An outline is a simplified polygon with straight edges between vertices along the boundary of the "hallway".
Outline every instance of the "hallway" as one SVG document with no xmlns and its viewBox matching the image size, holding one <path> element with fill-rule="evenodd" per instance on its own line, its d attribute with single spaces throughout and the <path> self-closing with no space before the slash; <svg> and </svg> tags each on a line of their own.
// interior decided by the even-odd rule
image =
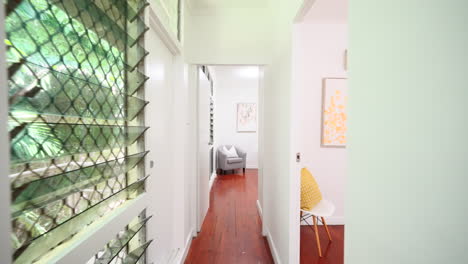
<svg viewBox="0 0 468 264">
<path fill-rule="evenodd" d="M 193 241 L 189 252 L 185 262 L 186 264 L 197 263 L 203 264 L 218 263 L 228 264 L 241 263 L 250 263 L 254 264 L 265 263 L 273 263 L 273 261 L 267 241 L 261 234 L 261 220 L 258 214 L 256 203 L 257 195 L 258 171 L 253 169 L 247 169 L 244 177 L 239 170 L 238 174 L 224 175 L 218 175 L 213 185 L 210 196 L 210 207 L 203 224 L 202 230 Z"/>
</svg>

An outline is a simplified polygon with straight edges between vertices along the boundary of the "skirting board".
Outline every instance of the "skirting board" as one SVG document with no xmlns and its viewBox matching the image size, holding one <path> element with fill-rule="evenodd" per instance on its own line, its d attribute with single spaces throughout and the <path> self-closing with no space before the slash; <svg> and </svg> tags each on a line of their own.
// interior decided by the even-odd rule
<svg viewBox="0 0 468 264">
<path fill-rule="evenodd" d="M 184 263 L 190 249 L 191 244 L 193 237 L 193 231 L 192 229 L 189 233 L 189 234 L 187 237 L 184 250 L 183 250 L 181 255 L 177 259 L 175 262 L 175 264 L 182 264 Z"/>
<path fill-rule="evenodd" d="M 345 220 L 343 216 L 334 216 L 330 217 L 327 217 L 325 218 L 327 225 L 343 225 L 345 224 Z M 310 218 L 306 220 L 310 222 L 308 223 L 312 223 L 312 218 Z M 303 221 L 301 221 L 301 225 L 308 225 Z M 319 220 L 319 225 L 321 225 L 321 223 Z"/>
<path fill-rule="evenodd" d="M 267 234 L 266 236 L 270 249 L 275 264 L 281 264 L 281 263 L 277 249 L 271 236 L 270 232 L 267 227 Z"/>
<path fill-rule="evenodd" d="M 211 191 L 212 186 L 214 182 L 218 176 L 216 172 L 214 173 L 213 173 L 209 182 L 209 190 Z"/>
<path fill-rule="evenodd" d="M 259 200 L 257 200 L 256 203 L 258 212 L 261 220 L 263 221 L 263 215 L 261 206 Z"/>
</svg>

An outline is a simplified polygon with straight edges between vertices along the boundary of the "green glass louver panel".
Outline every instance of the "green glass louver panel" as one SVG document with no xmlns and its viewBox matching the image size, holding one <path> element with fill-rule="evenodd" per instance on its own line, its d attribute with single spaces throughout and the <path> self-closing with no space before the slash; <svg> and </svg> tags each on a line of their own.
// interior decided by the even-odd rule
<svg viewBox="0 0 468 264">
<path fill-rule="evenodd" d="M 130 72 L 135 70 L 141 63 L 149 53 L 143 49 L 141 50 L 137 50 L 129 52 L 130 55 L 128 60 L 127 69 Z"/>
<path fill-rule="evenodd" d="M 126 5 L 125 1 L 95 0 L 53 0 L 57 6 L 76 19 L 86 28 L 90 29 L 96 32 L 98 36 L 104 38 L 115 47 L 123 51 L 126 47 L 127 33 L 124 26 L 126 19 L 125 8 L 126 10 Z M 105 3 L 113 2 L 113 4 L 97 4 L 98 2 Z"/>
<path fill-rule="evenodd" d="M 123 260 L 122 264 L 136 264 L 140 259 L 143 255 L 148 247 L 152 242 L 154 240 L 151 240 L 129 253 L 125 259 Z"/>
<path fill-rule="evenodd" d="M 92 165 L 123 158 L 129 154 L 123 149 L 118 148 L 116 149 L 111 149 L 89 153 L 85 153 L 59 157 L 52 159 L 37 160 L 24 163 L 18 163 L 10 165 L 10 176 L 11 190 L 16 189 L 30 182 L 65 173 L 76 170 L 83 167 L 87 167 Z"/>
<path fill-rule="evenodd" d="M 97 125 L 89 125 L 58 123 L 25 123 L 19 126 L 11 128 L 10 135 L 12 135 L 11 150 L 11 161 L 15 163 L 41 159 L 58 157 L 71 154 L 91 152 L 95 151 L 128 146 L 134 143 L 149 128 L 145 127 L 128 127 Z"/>
<path fill-rule="evenodd" d="M 28 23 L 26 27 L 22 27 L 22 24 L 17 24 L 20 19 L 15 12 L 11 16 L 6 19 L 6 26 L 14 29 L 8 30 L 8 42 L 10 47 L 7 53 L 7 59 L 11 64 L 23 60 L 27 62 L 20 68 L 31 67 L 30 71 L 23 69 L 19 70 L 15 75 L 20 75 L 19 80 L 26 78 L 36 78 L 40 77 L 38 74 L 45 69 L 53 70 L 74 78 L 82 79 L 94 84 L 99 85 L 103 84 L 108 87 L 112 87 L 115 83 L 119 87 L 123 87 L 124 73 L 123 65 L 125 64 L 124 54 L 110 45 L 105 39 L 101 39 L 91 31 L 84 29 L 75 37 L 86 34 L 91 37 L 84 42 L 86 43 L 76 42 L 70 43 L 66 34 L 59 32 L 60 24 L 53 27 L 48 27 L 41 23 Z M 20 6 L 25 10 L 19 14 L 26 13 L 27 19 L 33 19 L 37 15 L 52 17 L 58 15 L 52 12 L 34 12 L 34 5 L 28 4 L 28 0 L 23 0 L 24 4 Z M 56 19 L 51 18 L 46 24 L 61 23 Z M 78 25 L 62 28 L 66 32 L 78 27 Z M 43 41 L 43 44 L 38 45 L 37 40 Z M 56 13 L 61 14 L 58 8 Z"/>
<path fill-rule="evenodd" d="M 131 154 L 142 150 L 140 144 L 134 145 L 148 128 L 141 126 L 127 126 L 142 124 L 141 119 L 134 119 L 141 113 L 148 102 L 133 96 L 143 87 L 148 78 L 139 69 L 147 53 L 141 45 L 147 28 L 141 16 L 147 1 L 107 0 L 7 0 L 5 20 L 9 95 L 10 170 L 12 192 L 12 242 L 15 248 L 14 263 L 32 263 L 37 261 L 46 253 L 121 204 L 144 191 L 144 179 L 136 182 L 143 172 L 139 170 L 131 170 L 143 157 L 145 153 Z M 124 254 L 128 256 L 128 246 Z"/>
<path fill-rule="evenodd" d="M 151 217 L 151 216 L 142 221 L 131 227 L 130 227 L 121 234 L 119 234 L 117 238 L 109 242 L 105 250 L 99 258 L 94 261 L 94 264 L 108 264 L 112 262 L 116 257 L 128 244 L 132 238 L 134 238 L 137 233 L 143 228 L 146 223 Z"/>
<path fill-rule="evenodd" d="M 145 8 L 149 6 L 149 3 L 146 1 L 140 1 L 140 6 L 134 8 L 134 7 L 129 8 L 128 13 L 129 11 L 129 15 L 128 15 L 130 24 L 131 23 L 133 22 L 137 19 L 140 18 L 140 14 L 142 14 Z"/>
<path fill-rule="evenodd" d="M 136 17 L 131 17 L 131 14 L 128 20 L 128 30 L 128 46 L 131 47 L 133 42 L 137 39 L 139 38 L 139 37 L 146 29 L 147 28 L 144 21 L 140 16 Z M 129 12 L 135 13 L 135 11 L 133 11 L 139 7 L 132 8 L 134 7 L 129 6 L 128 8 Z M 145 3 L 142 0 L 141 3 Z M 140 7 L 142 6 L 144 5 L 140 5 Z"/>
<path fill-rule="evenodd" d="M 12 219 L 13 225 L 13 229 L 15 234 L 14 241 L 15 247 L 19 247 L 38 237 L 43 235 L 66 222 L 70 219 L 105 200 L 124 189 L 126 185 L 126 179 L 125 175 L 115 177 L 111 178 L 106 181 L 93 186 L 71 194 L 60 200 L 53 201 L 43 205 L 36 209 L 22 211 L 19 216 Z"/>
<path fill-rule="evenodd" d="M 14 263 L 30 263 L 35 261 L 43 255 L 67 239 L 72 235 L 76 234 L 88 225 L 92 223 L 110 211 L 123 204 L 125 201 L 133 199 L 144 191 L 144 183 L 147 178 L 147 176 L 123 189 L 78 215 L 57 226 L 45 234 L 37 237 L 18 247 L 14 254 L 15 259 Z"/>
<path fill-rule="evenodd" d="M 127 85 L 128 89 L 127 93 L 130 95 L 132 95 L 142 87 L 149 78 L 138 70 L 134 70 L 134 71 L 128 73 L 127 76 L 128 83 Z"/>
<path fill-rule="evenodd" d="M 120 88 L 112 88 L 102 85 L 98 85 L 91 81 L 81 78 L 72 77 L 64 73 L 46 68 L 30 63 L 26 63 L 13 77 L 10 83 L 10 96 L 14 98 L 11 103 L 10 111 L 22 113 L 28 112 L 40 114 L 56 115 L 108 120 L 125 120 L 129 121 L 133 120 L 135 116 L 129 115 L 125 116 L 125 100 L 129 101 L 127 105 L 130 112 L 140 112 L 146 104 L 146 102 L 136 97 L 130 97 Z M 131 75 L 133 84 L 129 92 L 134 93 L 143 86 L 148 77 L 138 72 Z M 120 80 L 119 83 L 115 83 L 109 82 L 108 85 L 121 86 Z M 36 90 L 34 96 L 27 96 L 28 92 Z M 24 96 L 17 96 L 22 93 Z"/>
<path fill-rule="evenodd" d="M 92 94 L 88 97 L 91 102 L 89 103 L 83 99 L 83 103 L 79 104 L 80 98 L 73 100 L 73 103 L 64 95 L 64 103 L 60 105 L 55 105 L 51 104 L 45 105 L 42 103 L 47 100 L 46 90 L 42 89 L 36 97 L 29 97 L 23 96 L 18 98 L 16 103 L 11 106 L 11 111 L 23 113 L 27 111 L 33 114 L 41 115 L 40 114 L 54 115 L 68 117 L 78 117 L 94 119 L 111 120 L 132 121 L 144 108 L 149 103 L 141 99 L 134 97 L 127 97 L 128 107 L 126 116 L 124 113 L 123 103 L 118 102 L 118 100 L 124 103 L 124 98 L 113 97 L 116 101 L 114 105 L 108 98 L 113 95 L 107 95 L 102 89 L 96 92 L 94 96 Z M 84 106 L 80 110 L 79 105 Z M 97 109 L 97 111 L 93 111 L 92 108 Z M 73 104 L 74 108 L 69 106 Z"/>
<path fill-rule="evenodd" d="M 128 104 L 127 111 L 127 119 L 128 121 L 132 121 L 134 119 L 142 112 L 145 107 L 149 102 L 145 101 L 135 97 L 129 97 L 127 100 Z"/>
<path fill-rule="evenodd" d="M 21 90 L 29 90 L 35 87 L 39 87 L 45 90 L 45 93 L 51 98 L 43 104 L 52 104 L 55 96 L 62 92 L 66 96 L 73 99 L 76 96 L 82 97 L 81 100 L 86 99 L 92 99 L 93 94 L 102 89 L 106 94 L 114 96 L 119 96 L 123 97 L 124 93 L 124 81 L 122 76 L 124 72 L 115 70 L 105 75 L 101 76 L 95 74 L 85 73 L 78 70 L 72 70 L 67 67 L 57 66 L 43 66 L 29 60 L 24 62 L 18 70 L 10 79 L 9 95 L 11 96 Z M 82 93 L 81 89 L 86 89 Z M 60 101 L 56 103 L 62 103 Z"/>
<path fill-rule="evenodd" d="M 24 213 L 25 210 L 29 210 L 41 208 L 52 202 L 63 199 L 67 196 L 93 186 L 110 178 L 124 174 L 135 167 L 142 160 L 148 152 L 144 152 L 121 159 L 109 161 L 90 166 L 39 180 L 34 181 L 13 190 L 12 217 L 15 218 Z"/>
</svg>

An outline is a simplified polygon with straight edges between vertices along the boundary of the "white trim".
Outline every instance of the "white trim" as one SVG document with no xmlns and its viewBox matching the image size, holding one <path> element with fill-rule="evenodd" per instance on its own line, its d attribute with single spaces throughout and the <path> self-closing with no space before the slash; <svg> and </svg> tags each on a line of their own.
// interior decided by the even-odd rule
<svg viewBox="0 0 468 264">
<path fill-rule="evenodd" d="M 298 212 L 300 212 L 300 177 L 290 177 L 290 190 L 289 197 L 290 201 L 289 212 L 289 258 L 288 263 L 300 263 L 300 219 L 298 216 Z M 300 175 L 295 158 L 294 152 L 290 150 L 291 166 L 291 175 Z"/>
<path fill-rule="evenodd" d="M 278 252 L 272 237 L 270 232 L 266 227 L 266 236 L 270 249 L 275 264 L 281 264 L 281 260 L 280 260 Z"/>
<path fill-rule="evenodd" d="M 9 174 L 9 159 L 10 161 L 9 152 L 9 138 L 7 126 L 8 114 L 8 91 L 6 63 L 6 50 L 3 40 L 0 44 L 0 70 L 0 146 L 3 146 L 0 150 L 0 208 L 1 212 L 0 223 L 0 249 L 0 263 L 10 264 L 11 262 L 12 250 L 10 240 L 10 220 L 10 184 L 8 176 Z M 1 39 L 5 39 L 4 20 L 5 22 L 4 13 L 4 8 L 0 8 L 0 22 L 0 35 Z"/>
<path fill-rule="evenodd" d="M 168 30 L 161 19 L 160 20 L 161 15 L 161 11 L 155 10 L 150 6 L 146 9 L 148 9 L 149 24 L 151 29 L 157 33 L 161 40 L 173 55 L 177 55 L 181 54 L 181 49 L 182 51 L 181 45 L 177 38 L 173 33 Z"/>
<path fill-rule="evenodd" d="M 209 190 L 211 193 L 211 189 L 214 183 L 214 182 L 218 176 L 216 172 L 214 172 L 214 174 L 213 172 L 209 182 Z"/>
<path fill-rule="evenodd" d="M 257 134 L 258 142 L 258 153 L 257 157 L 258 163 L 258 186 L 257 191 L 259 204 L 262 206 L 265 200 L 264 181 L 263 167 L 264 165 L 264 108 L 265 74 L 265 66 L 259 66 L 259 75 L 258 98 L 258 130 Z M 262 235 L 266 237 L 266 224 L 263 218 L 263 209 L 261 206 L 262 212 Z"/>
<path fill-rule="evenodd" d="M 198 72 L 196 65 L 190 64 L 187 67 L 187 83 L 189 91 L 188 102 L 188 119 L 191 123 L 191 133 L 189 133 L 191 141 L 190 142 L 190 148 L 189 152 L 192 154 L 189 160 L 192 164 L 191 168 L 193 169 L 190 175 L 191 197 L 190 202 L 191 212 L 191 222 L 193 237 L 196 237 L 198 234 L 197 229 L 198 231 L 198 173 L 199 169 L 198 158 L 198 89 L 197 85 Z"/>
<path fill-rule="evenodd" d="M 304 0 L 294 19 L 294 23 L 298 23 L 303 22 L 303 21 L 305 17 L 308 13 L 314 4 L 315 4 L 316 0 Z"/>
<path fill-rule="evenodd" d="M 149 200 L 147 194 L 143 194 L 115 209 L 98 221 L 92 224 L 77 234 L 70 240 L 63 244 L 55 248 L 41 259 L 40 263 L 54 263 L 79 264 L 86 263 L 99 250 L 103 248 L 111 240 L 115 238 L 118 233 L 126 227 L 140 212 L 146 208 Z M 152 239 L 149 236 L 148 241 Z"/>
<path fill-rule="evenodd" d="M 261 219 L 263 222 L 263 214 L 261 205 L 259 200 L 257 200 L 256 203 L 258 212 Z M 263 223 L 262 224 L 263 226 Z"/>
<path fill-rule="evenodd" d="M 182 254 L 179 255 L 180 257 L 176 259 L 175 264 L 183 264 L 185 261 L 191 246 L 191 243 L 193 239 L 193 234 L 192 236 L 193 230 L 191 230 L 188 235 L 186 239 L 184 250 L 183 249 Z"/>
</svg>

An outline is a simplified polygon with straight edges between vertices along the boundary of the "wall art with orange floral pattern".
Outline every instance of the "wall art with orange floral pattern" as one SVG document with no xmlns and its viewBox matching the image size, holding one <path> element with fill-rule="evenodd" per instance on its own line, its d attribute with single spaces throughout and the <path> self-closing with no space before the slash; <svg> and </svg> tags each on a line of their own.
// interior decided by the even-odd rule
<svg viewBox="0 0 468 264">
<path fill-rule="evenodd" d="M 322 128 L 321 147 L 346 147 L 347 119 L 347 113 L 346 108 L 348 97 L 348 84 L 346 78 L 323 78 L 322 120 Z"/>
</svg>

